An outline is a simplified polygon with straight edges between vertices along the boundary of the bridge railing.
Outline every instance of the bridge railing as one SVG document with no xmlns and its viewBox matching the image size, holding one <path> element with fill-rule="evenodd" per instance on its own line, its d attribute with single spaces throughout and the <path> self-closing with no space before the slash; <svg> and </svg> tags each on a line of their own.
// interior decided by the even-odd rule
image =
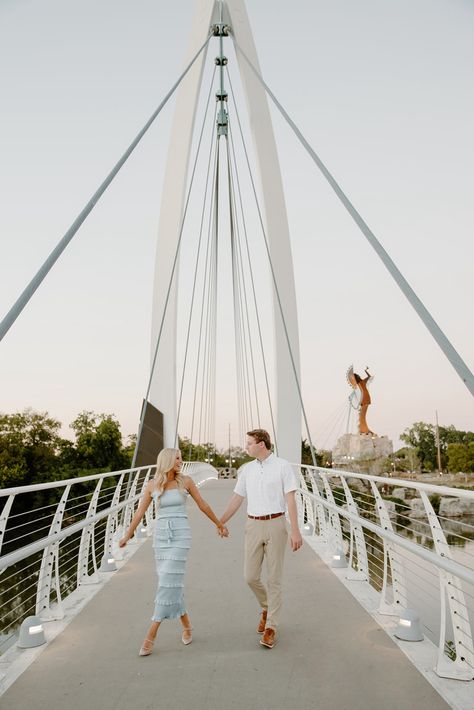
<svg viewBox="0 0 474 710">
<path fill-rule="evenodd" d="M 98 584 L 104 574 L 117 569 L 116 561 L 124 560 L 130 548 L 119 549 L 118 543 L 134 514 L 144 489 L 155 472 L 155 465 L 35 485 L 0 490 L 0 652 L 10 645 L 22 620 L 29 616 L 37 616 L 43 621 L 50 621 L 64 618 L 63 600 L 80 586 Z M 216 470 L 208 464 L 199 462 L 184 462 L 182 472 L 192 477 L 198 486 L 217 476 Z M 151 534 L 157 511 L 154 505 L 150 505 L 130 544 Z"/>
<path fill-rule="evenodd" d="M 378 614 L 396 617 L 402 629 L 415 624 L 419 616 L 425 635 L 439 646 L 435 671 L 442 677 L 464 680 L 474 679 L 473 619 L 474 611 L 474 491 L 310 466 L 295 466 L 300 484 L 298 503 L 300 522 L 306 534 L 312 537 L 330 564 L 335 567 L 347 567 L 346 579 L 349 583 L 369 585 L 379 593 Z M 463 516 L 459 520 L 452 517 L 453 513 Z"/>
</svg>

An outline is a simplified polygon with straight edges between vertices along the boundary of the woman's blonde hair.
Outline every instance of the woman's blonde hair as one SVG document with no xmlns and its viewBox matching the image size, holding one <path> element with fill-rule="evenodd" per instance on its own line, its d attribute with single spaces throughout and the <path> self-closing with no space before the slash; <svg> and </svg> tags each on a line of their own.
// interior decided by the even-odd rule
<svg viewBox="0 0 474 710">
<path fill-rule="evenodd" d="M 154 477 L 155 487 L 159 497 L 162 495 L 168 479 L 167 475 L 174 466 L 176 462 L 177 455 L 181 453 L 179 449 L 169 448 L 165 448 L 160 451 L 157 459 L 156 472 Z M 174 477 L 179 489 L 184 489 L 185 487 L 183 474 L 180 472 Z"/>
</svg>

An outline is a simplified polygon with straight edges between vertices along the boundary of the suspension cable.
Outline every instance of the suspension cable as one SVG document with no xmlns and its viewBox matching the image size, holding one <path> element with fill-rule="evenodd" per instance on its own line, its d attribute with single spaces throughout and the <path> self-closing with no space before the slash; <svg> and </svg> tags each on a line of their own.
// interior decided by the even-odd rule
<svg viewBox="0 0 474 710">
<path fill-rule="evenodd" d="M 285 119 L 303 146 L 316 164 L 339 199 L 364 235 L 420 318 L 470 392 L 474 396 L 474 375 L 411 287 L 391 258 L 337 182 L 271 91 L 258 70 L 257 70 L 233 37 L 235 47 L 245 60 L 281 114 Z"/>
<path fill-rule="evenodd" d="M 241 240 L 238 219 L 234 184 L 233 181 L 232 171 L 230 169 L 230 177 L 232 188 L 233 207 L 235 215 L 236 237 L 236 241 L 239 269 L 240 279 L 243 285 L 244 302 L 245 318 L 248 336 L 252 375 L 257 418 L 257 426 L 260 427 L 261 423 L 258 398 L 257 381 L 255 368 L 255 364 L 251 332 L 249 311 L 247 294 L 242 253 Z"/>
<path fill-rule="evenodd" d="M 198 160 L 203 136 L 210 95 L 212 90 L 212 83 L 211 86 L 196 151 L 196 155 L 191 176 L 182 217 L 180 227 L 179 233 L 169 281 L 159 330 L 156 342 L 152 364 L 145 397 L 145 403 L 142 409 L 136 443 L 131 468 L 135 467 L 136 460 L 138 453 L 138 448 L 143 428 L 146 409 L 157 359 L 158 352 L 169 301 L 180 249 L 183 233 L 184 225 L 187 213 Z M 127 495 L 129 490 L 130 481 L 127 487 Z"/>
<path fill-rule="evenodd" d="M 0 324 L 0 342 L 29 301 L 55 263 L 61 255 L 114 178 L 155 120 L 160 112 L 207 45 L 213 34 L 210 34 L 204 43 L 175 83 L 158 107 L 94 194 L 38 271 L 11 308 Z"/>
<path fill-rule="evenodd" d="M 209 354 L 208 361 L 207 384 L 206 410 L 207 430 L 207 442 L 210 443 L 215 440 L 214 430 L 215 390 L 216 358 L 216 350 L 217 344 L 216 340 L 217 326 L 217 291 L 218 269 L 218 254 L 219 250 L 218 235 L 219 225 L 217 212 L 216 214 L 213 261 L 212 280 L 212 297 L 210 303 Z M 216 208 L 219 203 L 216 199 Z"/>
<path fill-rule="evenodd" d="M 241 366 L 242 390 L 242 394 L 246 416 L 246 426 L 252 426 L 252 412 L 250 398 L 250 391 L 248 385 L 248 368 L 246 371 L 246 350 L 245 337 L 242 319 L 240 290 L 235 239 L 233 220 L 231 215 L 230 222 L 231 250 L 234 305 L 234 324 L 235 330 L 236 346 L 239 350 L 239 359 Z M 229 192 L 230 190 L 230 181 L 229 183 Z"/>
<path fill-rule="evenodd" d="M 260 426 L 260 419 L 256 378 L 253 351 L 248 305 L 247 292 L 244 273 L 237 216 L 237 211 L 231 161 L 229 141 L 227 141 L 228 182 L 229 186 L 229 206 L 231 218 L 231 240 L 233 251 L 235 251 L 235 259 L 237 274 L 238 293 L 243 295 L 243 302 L 240 298 L 240 304 L 242 324 L 242 328 L 244 340 L 244 348 L 246 348 L 246 339 L 248 343 L 248 350 L 250 354 L 250 362 L 252 374 L 252 381 L 255 397 L 255 402 L 257 417 L 257 425 Z M 245 358 L 249 393 L 249 403 L 251 400 L 250 383 L 251 379 L 248 367 L 248 357 Z M 251 428 L 254 428 L 252 409 L 250 406 Z"/>
<path fill-rule="evenodd" d="M 209 444 L 211 439 L 210 433 L 211 423 L 211 410 L 212 374 L 212 363 L 215 361 L 214 356 L 214 335 L 215 320 L 214 313 L 216 297 L 216 284 L 218 252 L 218 230 L 220 163 L 220 147 L 218 140 L 217 153 L 215 191 L 213 210 L 213 222 L 212 237 L 210 257 L 210 274 L 208 294 L 208 305 L 206 319 L 206 355 L 204 360 L 203 385 L 203 395 L 201 406 L 204 410 L 204 423 L 203 427 L 204 439 L 204 444 Z"/>
<path fill-rule="evenodd" d="M 176 447 L 178 438 L 178 429 L 181 410 L 184 382 L 186 370 L 192 318 L 193 313 L 199 263 L 200 259 L 204 220 L 207 194 L 208 190 L 211 163 L 214 144 L 211 139 L 204 194 L 203 207 L 201 217 L 198 244 L 194 273 L 193 283 L 187 330 L 184 359 L 181 381 L 176 420 L 174 443 L 174 447 Z M 213 85 L 216 68 L 214 68 L 211 82 L 211 86 Z M 212 131 L 214 132 L 215 128 L 213 119 L 212 124 Z M 209 101 L 211 95 L 209 92 Z"/>
<path fill-rule="evenodd" d="M 211 192 L 211 196 L 206 254 L 204 260 L 205 268 L 203 282 L 203 292 L 202 297 L 199 330 L 198 348 L 196 364 L 196 373 L 194 390 L 191 426 L 190 442 L 192 442 L 196 409 L 198 383 L 199 379 L 199 366 L 201 354 L 205 300 L 209 262 L 213 206 L 216 174 L 217 148 L 218 143 L 217 136 L 214 145 L 214 155 L 213 182 Z M 191 445 L 189 451 L 189 458 L 191 455 Z M 200 433 L 197 441 L 200 443 Z"/>
<path fill-rule="evenodd" d="M 236 357 L 238 365 L 238 391 L 237 395 L 242 403 L 243 422 L 244 428 L 248 430 L 251 419 L 245 368 L 245 348 L 243 340 L 243 331 L 240 304 L 239 284 L 236 263 L 236 254 L 233 227 L 231 227 L 231 247 L 232 269 L 233 291 L 234 317 L 234 321 L 236 352 Z"/>
<path fill-rule="evenodd" d="M 202 436 L 205 437 L 205 431 L 203 431 L 203 418 L 204 398 L 206 374 L 206 370 L 208 358 L 208 351 L 209 341 L 208 337 L 209 329 L 209 316 L 211 292 L 211 288 L 213 261 L 214 235 L 213 232 L 213 219 L 211 213 L 210 220 L 210 229 L 209 238 L 210 240 L 208 270 L 209 277 L 207 282 L 204 286 L 203 296 L 204 318 L 204 343 L 202 365 L 201 390 L 200 397 L 199 427 L 198 443 L 202 443 Z M 219 144 L 217 141 L 216 154 L 216 164 L 218 160 Z M 216 179 L 217 177 L 217 165 L 216 167 Z"/>
<path fill-rule="evenodd" d="M 265 352 L 259 314 L 252 263 L 251 262 L 248 236 L 239 177 L 237 169 L 237 163 L 233 138 L 233 134 L 230 119 L 229 121 L 229 134 L 232 150 L 234 169 L 239 199 L 239 203 L 245 240 L 248 269 L 250 276 L 254 306 L 259 337 L 259 341 L 264 373 L 265 383 L 271 421 L 272 431 L 276 449 L 278 450 L 278 446 L 274 416 L 266 360 Z"/>
<path fill-rule="evenodd" d="M 210 224 L 209 279 L 207 284 L 207 297 L 205 321 L 205 329 L 203 363 L 199 426 L 199 443 L 201 443 L 201 430 L 205 438 L 207 434 L 207 421 L 208 383 L 209 358 L 211 325 L 210 326 L 211 316 L 212 286 L 214 281 L 216 234 L 215 234 L 217 214 L 216 203 L 218 199 L 219 159 L 219 141 L 217 141 L 216 150 L 216 155 L 214 189 L 214 199 L 210 216 Z M 206 395 L 206 406 L 204 406 L 204 399 Z M 203 408 L 204 410 L 204 427 L 203 424 Z"/>
<path fill-rule="evenodd" d="M 277 301 L 284 331 L 298 395 L 304 420 L 311 452 L 313 463 L 316 467 L 316 459 L 303 399 L 299 380 L 284 313 L 269 246 L 259 202 L 256 190 L 255 184 L 241 125 L 229 72 L 226 66 L 232 97 L 234 102 L 238 124 L 250 177 L 253 192 L 263 236 L 266 251 L 269 263 Z"/>
<path fill-rule="evenodd" d="M 215 240 L 215 225 L 213 222 L 213 228 L 210 257 L 211 258 L 210 269 L 210 278 L 208 287 L 206 313 L 205 346 L 203 362 L 203 374 L 201 394 L 201 412 L 200 429 L 202 423 L 203 438 L 202 443 L 209 444 L 208 435 L 209 375 L 211 355 L 212 315 L 213 288 L 214 276 Z"/>
<path fill-rule="evenodd" d="M 245 297 L 245 287 L 241 280 L 240 267 L 237 248 L 237 245 L 234 241 L 235 262 L 237 285 L 237 292 L 239 300 L 238 309 L 239 307 L 239 321 L 241 332 L 241 340 L 244 356 L 243 361 L 249 409 L 249 420 L 251 429 L 254 429 L 253 410 L 252 405 L 251 386 L 249 368 L 249 359 L 247 356 L 250 345 L 248 342 L 248 337 L 244 315 L 244 309 L 243 304 Z"/>
</svg>

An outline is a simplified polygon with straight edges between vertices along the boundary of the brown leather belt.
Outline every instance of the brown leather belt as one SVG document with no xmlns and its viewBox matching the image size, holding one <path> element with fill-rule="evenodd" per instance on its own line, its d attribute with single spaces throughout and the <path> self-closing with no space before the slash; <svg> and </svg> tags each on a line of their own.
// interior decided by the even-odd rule
<svg viewBox="0 0 474 710">
<path fill-rule="evenodd" d="M 285 514 L 283 513 L 285 512 L 278 512 L 280 513 L 268 514 L 269 515 L 256 516 L 248 515 L 248 518 L 256 520 L 268 520 L 277 518 Z"/>
</svg>

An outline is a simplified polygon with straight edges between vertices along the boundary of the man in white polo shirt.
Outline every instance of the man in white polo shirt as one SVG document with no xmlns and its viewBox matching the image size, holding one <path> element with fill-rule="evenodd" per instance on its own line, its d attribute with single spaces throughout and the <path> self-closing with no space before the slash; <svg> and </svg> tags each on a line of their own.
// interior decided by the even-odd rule
<svg viewBox="0 0 474 710">
<path fill-rule="evenodd" d="M 247 500 L 247 511 L 248 517 L 245 528 L 244 572 L 246 581 L 259 601 L 262 611 L 257 631 L 263 635 L 259 643 L 272 649 L 276 640 L 276 633 L 281 607 L 281 584 L 284 556 L 288 535 L 285 518 L 285 510 L 288 509 L 290 524 L 290 541 L 292 550 L 296 551 L 302 546 L 302 539 L 298 525 L 295 492 L 298 488 L 295 475 L 289 462 L 272 454 L 269 433 L 262 429 L 256 429 L 247 433 L 247 451 L 255 460 L 241 467 L 233 495 L 221 519 L 223 525 L 234 515 L 245 497 Z M 267 564 L 267 587 L 261 582 L 261 573 L 264 556 Z"/>
</svg>

